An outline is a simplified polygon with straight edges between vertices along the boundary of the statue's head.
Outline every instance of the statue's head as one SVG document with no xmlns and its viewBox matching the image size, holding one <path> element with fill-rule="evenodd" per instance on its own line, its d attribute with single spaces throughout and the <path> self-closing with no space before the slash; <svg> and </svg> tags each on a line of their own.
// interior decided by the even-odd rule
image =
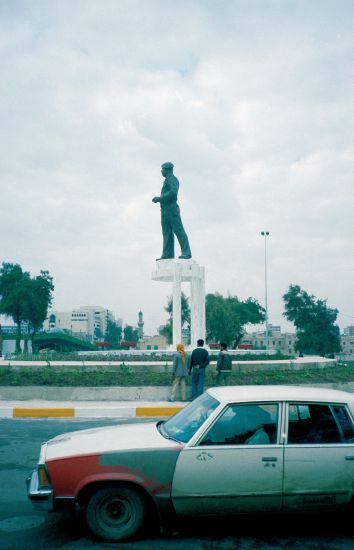
<svg viewBox="0 0 354 550">
<path fill-rule="evenodd" d="M 161 165 L 161 172 L 164 177 L 166 177 L 170 174 L 173 173 L 173 169 L 174 167 L 173 163 L 169 162 L 166 162 Z"/>
</svg>

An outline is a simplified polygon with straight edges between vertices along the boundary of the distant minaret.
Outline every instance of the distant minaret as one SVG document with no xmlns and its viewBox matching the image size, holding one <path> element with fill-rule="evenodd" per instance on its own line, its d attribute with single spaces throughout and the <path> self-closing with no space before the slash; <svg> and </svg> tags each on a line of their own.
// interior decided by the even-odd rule
<svg viewBox="0 0 354 550">
<path fill-rule="evenodd" d="M 141 310 L 140 310 L 138 314 L 138 321 L 137 325 L 138 327 L 139 339 L 143 339 L 144 332 L 143 331 L 144 323 L 143 318 L 143 314 Z"/>
</svg>

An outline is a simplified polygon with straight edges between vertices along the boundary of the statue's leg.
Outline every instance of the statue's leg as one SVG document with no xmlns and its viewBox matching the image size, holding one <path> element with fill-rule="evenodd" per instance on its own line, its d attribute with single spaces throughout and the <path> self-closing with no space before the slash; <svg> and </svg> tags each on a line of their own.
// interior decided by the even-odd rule
<svg viewBox="0 0 354 550">
<path fill-rule="evenodd" d="M 181 256 L 188 258 L 192 256 L 188 238 L 183 226 L 180 214 L 179 207 L 177 207 L 171 214 L 171 223 L 172 229 L 176 236 L 181 248 Z"/>
<path fill-rule="evenodd" d="M 163 259 L 174 258 L 174 235 L 170 220 L 170 218 L 168 214 L 161 209 L 161 222 L 163 237 L 163 246 L 162 257 Z"/>
</svg>

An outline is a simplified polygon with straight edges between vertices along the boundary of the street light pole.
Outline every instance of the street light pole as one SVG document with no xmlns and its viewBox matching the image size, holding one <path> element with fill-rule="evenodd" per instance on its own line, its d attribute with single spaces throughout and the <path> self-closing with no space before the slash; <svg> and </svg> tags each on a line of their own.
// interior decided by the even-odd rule
<svg viewBox="0 0 354 550">
<path fill-rule="evenodd" d="M 266 326 L 266 333 L 265 337 L 266 345 L 266 349 L 270 348 L 269 347 L 269 333 L 268 314 L 268 310 L 267 289 L 267 237 L 269 236 L 269 232 L 267 231 L 262 231 L 261 234 L 264 238 L 264 254 L 265 276 L 265 300 L 266 320 L 265 318 Z"/>
</svg>

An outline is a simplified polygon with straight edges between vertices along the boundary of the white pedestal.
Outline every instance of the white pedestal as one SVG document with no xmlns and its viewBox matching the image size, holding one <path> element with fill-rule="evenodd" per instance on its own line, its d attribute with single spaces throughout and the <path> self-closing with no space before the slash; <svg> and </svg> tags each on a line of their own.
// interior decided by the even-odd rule
<svg viewBox="0 0 354 550">
<path fill-rule="evenodd" d="M 191 291 L 190 295 L 191 299 L 191 345 L 195 346 L 198 339 L 205 339 L 205 268 L 192 259 L 188 260 L 178 259 L 170 259 L 166 260 L 156 260 L 156 269 L 152 274 L 153 280 L 173 283 L 173 346 L 181 342 L 181 290 L 182 282 L 190 282 L 191 286 Z"/>
</svg>

